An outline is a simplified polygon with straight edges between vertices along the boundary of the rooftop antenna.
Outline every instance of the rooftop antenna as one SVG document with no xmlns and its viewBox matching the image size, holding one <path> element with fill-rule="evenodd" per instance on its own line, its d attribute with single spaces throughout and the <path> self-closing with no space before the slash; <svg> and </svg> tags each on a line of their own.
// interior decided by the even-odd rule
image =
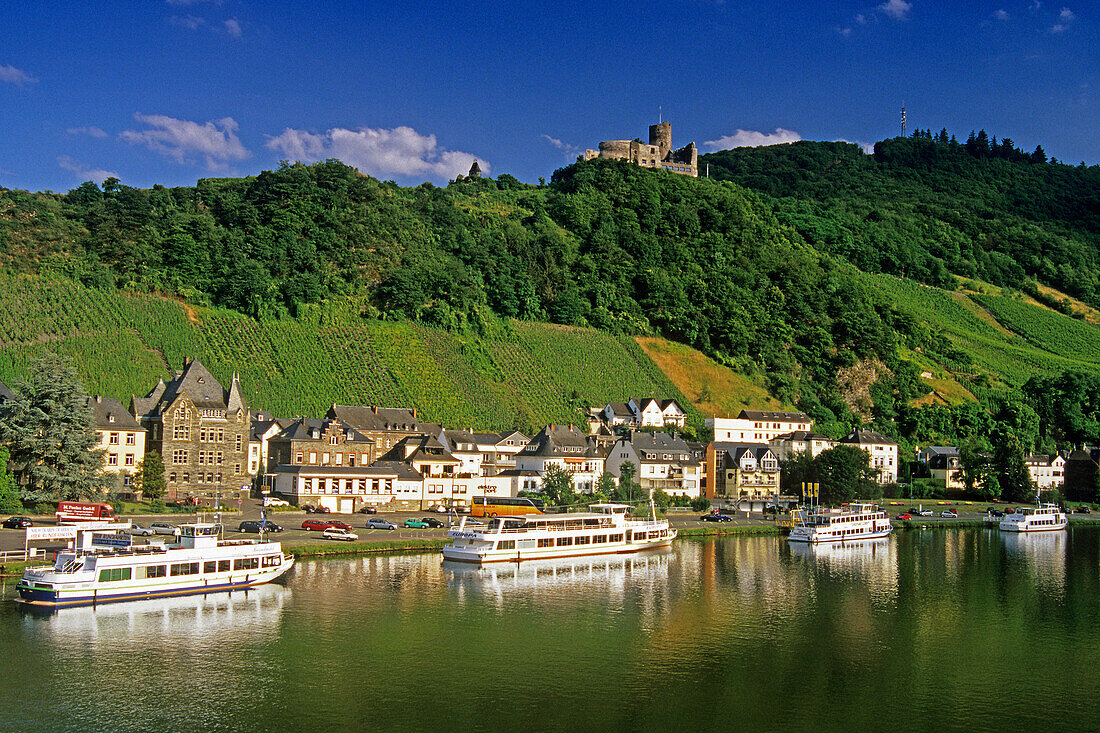
<svg viewBox="0 0 1100 733">
<path fill-rule="evenodd" d="M 906 134 L 907 119 L 905 103 L 902 100 L 901 113 L 901 137 L 905 138 Z"/>
<path fill-rule="evenodd" d="M 662 108 L 659 104 L 659 123 L 663 123 L 663 115 Z"/>
</svg>

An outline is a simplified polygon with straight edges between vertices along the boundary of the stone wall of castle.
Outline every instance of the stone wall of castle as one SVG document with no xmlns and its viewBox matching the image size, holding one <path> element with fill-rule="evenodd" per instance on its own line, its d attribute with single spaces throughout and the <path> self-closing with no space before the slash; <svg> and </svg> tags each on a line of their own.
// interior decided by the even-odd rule
<svg viewBox="0 0 1100 733">
<path fill-rule="evenodd" d="M 585 150 L 583 160 L 602 159 L 625 160 L 643 167 L 667 170 L 681 175 L 698 176 L 698 154 L 694 143 L 690 143 L 682 148 L 676 150 L 672 149 L 671 124 L 666 121 L 649 127 L 649 144 L 644 143 L 639 140 L 613 140 L 600 142 L 597 150 Z"/>
</svg>

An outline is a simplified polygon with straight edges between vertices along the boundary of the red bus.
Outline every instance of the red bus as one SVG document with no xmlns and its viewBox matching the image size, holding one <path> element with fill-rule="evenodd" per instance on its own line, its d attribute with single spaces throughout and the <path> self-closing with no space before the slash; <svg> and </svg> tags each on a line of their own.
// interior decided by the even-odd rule
<svg viewBox="0 0 1100 733">
<path fill-rule="evenodd" d="M 65 523 L 89 521 L 112 521 L 117 519 L 112 506 L 106 503 L 91 503 L 71 501 L 61 501 L 58 506 L 56 516 L 58 523 Z"/>
</svg>

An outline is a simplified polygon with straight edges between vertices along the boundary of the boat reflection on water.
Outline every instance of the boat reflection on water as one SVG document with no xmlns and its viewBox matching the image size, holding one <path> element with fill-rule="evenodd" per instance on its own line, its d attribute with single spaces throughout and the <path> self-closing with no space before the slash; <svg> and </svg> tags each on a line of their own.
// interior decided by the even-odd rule
<svg viewBox="0 0 1100 733">
<path fill-rule="evenodd" d="M 811 565 L 832 574 L 857 576 L 866 581 L 873 591 L 895 594 L 897 590 L 898 565 L 895 539 L 883 538 L 813 545 L 804 543 L 790 543 L 789 548 L 793 560 Z"/>
<path fill-rule="evenodd" d="M 109 642 L 124 636 L 132 638 L 151 637 L 167 634 L 174 636 L 196 634 L 209 641 L 223 635 L 227 639 L 240 637 L 245 631 L 275 634 L 284 608 L 292 596 L 292 591 L 284 585 L 272 583 L 245 590 L 203 595 L 149 599 L 90 606 L 50 609 L 21 606 L 24 625 L 32 625 L 54 637 L 55 641 L 68 637 L 87 643 L 94 643 L 102 636 L 102 641 Z"/>
<path fill-rule="evenodd" d="M 1015 572 L 1026 572 L 1041 586 L 1045 586 L 1049 589 L 1060 591 L 1064 590 L 1066 579 L 1066 559 L 1068 544 L 1068 537 L 1065 531 L 1014 533 L 1001 533 L 1001 539 L 1004 544 L 1006 557 L 1015 565 Z"/>
<path fill-rule="evenodd" d="M 497 563 L 480 566 L 464 562 L 442 561 L 442 570 L 447 584 L 457 590 L 460 598 L 469 593 L 492 597 L 519 592 L 546 592 L 551 594 L 583 588 L 604 589 L 613 595 L 624 592 L 629 586 L 634 588 L 667 581 L 673 553 L 668 548 L 625 555 L 612 555 L 524 561 L 517 563 Z"/>
</svg>

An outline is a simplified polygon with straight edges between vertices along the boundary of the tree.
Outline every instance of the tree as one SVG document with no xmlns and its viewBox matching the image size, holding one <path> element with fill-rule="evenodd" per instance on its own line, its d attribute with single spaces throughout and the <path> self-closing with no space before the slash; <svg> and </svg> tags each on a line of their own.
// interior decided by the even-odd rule
<svg viewBox="0 0 1100 733">
<path fill-rule="evenodd" d="M 619 496 L 625 500 L 632 501 L 634 497 L 634 491 L 635 485 L 633 480 L 636 472 L 636 466 L 630 461 L 625 461 L 620 465 L 619 488 Z"/>
<path fill-rule="evenodd" d="M 1005 427 L 998 427 L 993 436 L 994 448 L 992 467 L 1001 489 L 1002 498 L 1012 502 L 1030 502 L 1035 500 L 1037 490 L 1026 465 L 1023 447 L 1015 432 Z"/>
<path fill-rule="evenodd" d="M 0 417 L 0 443 L 6 444 L 23 499 L 36 502 L 44 502 L 101 497 L 109 489 L 110 479 L 102 471 L 104 451 L 96 447 L 99 443 L 88 398 L 70 361 L 47 351 L 31 365 L 29 381 L 18 386 L 18 395 L 4 404 Z"/>
<path fill-rule="evenodd" d="M 854 445 L 841 444 L 819 453 L 814 462 L 814 470 L 817 481 L 820 485 L 820 499 L 823 504 L 838 504 L 858 498 L 875 498 L 878 488 L 873 480 L 874 472 L 870 467 L 870 457 L 867 451 Z"/>
<path fill-rule="evenodd" d="M 551 506 L 562 506 L 574 503 L 575 498 L 571 476 L 562 468 L 552 463 L 546 470 L 541 488 L 542 492 Z"/>
<path fill-rule="evenodd" d="M 163 496 L 166 486 L 164 475 L 164 466 L 163 461 L 159 453 L 151 450 L 138 465 L 134 477 L 134 491 L 141 491 L 143 496 L 148 499 L 158 499 Z"/>
<path fill-rule="evenodd" d="M 0 447 L 0 514 L 17 514 L 23 512 L 23 506 L 21 501 L 12 476 L 8 468 L 8 459 L 9 455 L 7 447 Z"/>
<path fill-rule="evenodd" d="M 966 493 L 984 500 L 998 499 L 1002 492 L 1001 486 L 995 471 L 992 466 L 992 458 L 988 451 L 988 446 L 982 441 L 972 438 L 964 442 L 960 448 L 959 457 L 964 485 Z"/>
<path fill-rule="evenodd" d="M 617 487 L 614 476 L 605 470 L 597 480 L 594 493 L 598 495 L 604 500 L 613 496 Z"/>
</svg>

